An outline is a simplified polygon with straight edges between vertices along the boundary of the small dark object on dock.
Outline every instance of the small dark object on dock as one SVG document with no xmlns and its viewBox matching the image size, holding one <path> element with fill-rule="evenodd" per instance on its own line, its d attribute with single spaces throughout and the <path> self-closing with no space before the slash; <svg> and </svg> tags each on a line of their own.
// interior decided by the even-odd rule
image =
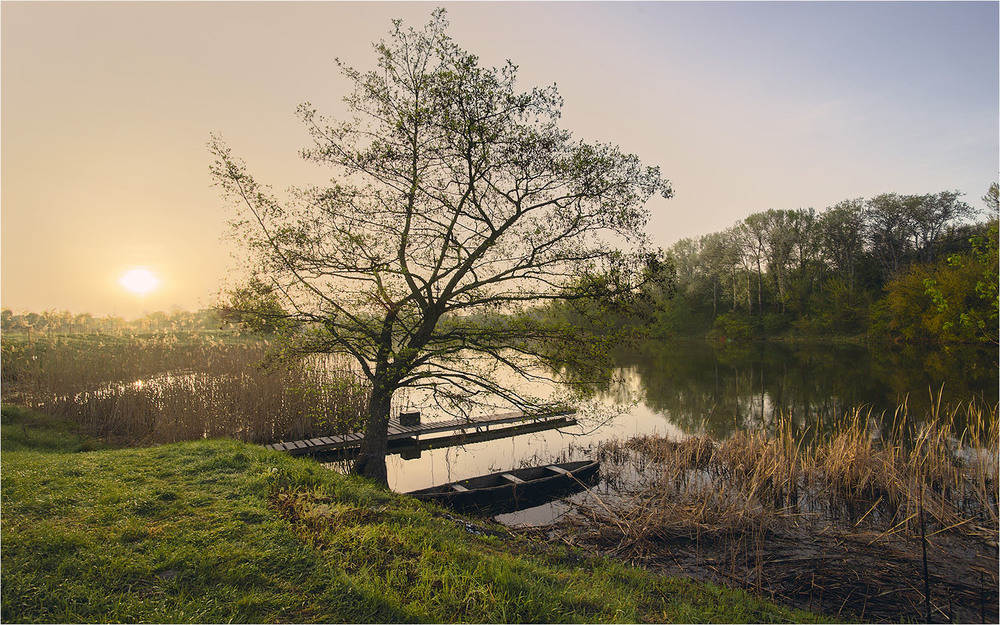
<svg viewBox="0 0 1000 625">
<path fill-rule="evenodd" d="M 399 415 L 399 421 L 401 426 L 408 427 L 412 427 L 420 425 L 420 411 L 414 411 L 412 412 L 401 412 Z"/>
</svg>

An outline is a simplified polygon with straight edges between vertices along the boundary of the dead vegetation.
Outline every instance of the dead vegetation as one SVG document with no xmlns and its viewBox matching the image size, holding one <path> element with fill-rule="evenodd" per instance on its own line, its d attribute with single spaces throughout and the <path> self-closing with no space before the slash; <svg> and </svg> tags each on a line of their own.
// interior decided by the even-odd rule
<svg viewBox="0 0 1000 625">
<path fill-rule="evenodd" d="M 260 443 L 330 435 L 354 429 L 364 411 L 367 397 L 364 385 L 345 362 L 322 354 L 292 359 L 275 358 L 275 347 L 262 340 L 222 338 L 197 333 L 181 337 L 170 333 L 138 336 L 57 337 L 23 341 L 3 339 L 3 400 L 74 421 L 86 433 L 134 445 L 225 437 Z"/>
<path fill-rule="evenodd" d="M 998 454 L 997 409 L 971 404 L 947 411 L 938 406 L 921 420 L 914 420 L 904 405 L 891 418 L 859 411 L 828 432 L 797 432 L 784 420 L 773 431 L 742 432 L 723 442 L 697 436 L 679 442 L 649 436 L 603 445 L 598 449 L 607 486 L 573 514 L 542 530 L 557 539 L 660 570 L 747 588 L 800 608 L 821 611 L 841 618 L 880 621 L 997 622 Z"/>
</svg>

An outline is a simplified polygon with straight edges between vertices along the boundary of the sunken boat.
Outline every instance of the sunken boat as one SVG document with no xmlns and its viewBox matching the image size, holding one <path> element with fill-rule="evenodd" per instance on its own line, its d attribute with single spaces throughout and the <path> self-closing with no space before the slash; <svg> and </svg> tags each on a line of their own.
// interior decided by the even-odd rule
<svg viewBox="0 0 1000 625">
<path fill-rule="evenodd" d="M 600 461 L 585 460 L 524 468 L 484 475 L 413 491 L 408 494 L 418 499 L 433 502 L 458 510 L 483 514 L 502 514 L 532 507 L 585 490 L 597 482 Z"/>
</svg>

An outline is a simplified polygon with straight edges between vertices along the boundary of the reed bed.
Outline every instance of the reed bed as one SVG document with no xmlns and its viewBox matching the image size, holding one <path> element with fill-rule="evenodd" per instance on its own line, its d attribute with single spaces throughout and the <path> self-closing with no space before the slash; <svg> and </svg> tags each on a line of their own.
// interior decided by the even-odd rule
<svg viewBox="0 0 1000 625">
<path fill-rule="evenodd" d="M 998 409 L 973 402 L 946 410 L 933 401 L 931 413 L 915 418 L 904 403 L 892 416 L 858 409 L 828 431 L 796 432 L 786 418 L 770 431 L 747 431 L 722 441 L 699 435 L 677 441 L 654 436 L 604 443 L 598 449 L 605 486 L 576 511 L 545 531 L 555 538 L 670 573 L 743 587 L 799 607 L 857 620 L 996 622 L 998 572 Z"/>
<path fill-rule="evenodd" d="M 938 531 L 974 532 L 996 543 L 998 523 L 998 443 L 997 410 L 972 403 L 947 411 L 939 410 L 916 423 L 903 405 L 892 418 L 876 417 L 858 409 L 829 433 L 818 435 L 807 445 L 784 419 L 773 432 L 756 431 L 742 432 L 723 442 L 699 435 L 680 441 L 651 436 L 606 443 L 599 450 L 600 457 L 614 467 L 608 475 L 620 504 L 619 514 L 628 514 L 637 532 L 696 534 L 708 528 L 727 529 L 746 526 L 764 529 L 781 519 L 819 518 L 891 532 L 915 533 L 923 510 L 926 524 Z"/>
<path fill-rule="evenodd" d="M 193 333 L 186 335 L 56 337 L 33 340 L 3 340 L 3 401 L 19 404 L 76 422 L 88 433 L 139 445 L 205 438 L 226 437 L 259 443 L 335 434 L 356 428 L 365 409 L 367 394 L 364 383 L 353 373 L 347 362 L 323 354 L 297 358 L 274 358 L 275 346 L 265 341 Z"/>
</svg>

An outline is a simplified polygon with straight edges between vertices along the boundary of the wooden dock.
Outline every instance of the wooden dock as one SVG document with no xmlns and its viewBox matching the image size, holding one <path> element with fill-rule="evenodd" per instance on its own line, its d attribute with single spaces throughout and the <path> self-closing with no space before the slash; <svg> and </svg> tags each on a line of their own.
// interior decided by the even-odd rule
<svg viewBox="0 0 1000 625">
<path fill-rule="evenodd" d="M 426 442 L 432 444 L 438 437 L 421 442 L 420 436 L 444 434 L 440 441 L 448 440 L 451 444 L 461 444 L 462 439 L 481 440 L 508 435 L 520 431 L 534 431 L 574 425 L 576 420 L 568 417 L 576 413 L 566 411 L 538 416 L 529 416 L 516 412 L 478 417 L 426 422 L 415 425 L 402 425 L 397 418 L 390 419 L 388 434 L 389 445 L 397 447 L 401 444 Z M 363 432 L 352 432 L 346 434 L 270 444 L 265 448 L 297 455 L 322 454 L 345 452 L 359 448 L 363 437 Z"/>
</svg>

